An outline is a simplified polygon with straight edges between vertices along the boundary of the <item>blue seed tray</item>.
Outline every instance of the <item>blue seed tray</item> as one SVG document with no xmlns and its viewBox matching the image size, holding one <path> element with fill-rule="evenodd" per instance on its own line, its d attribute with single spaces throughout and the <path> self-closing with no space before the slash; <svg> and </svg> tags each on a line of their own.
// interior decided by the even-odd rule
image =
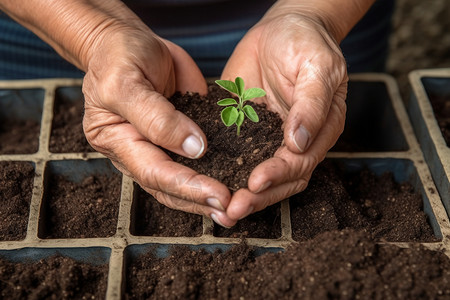
<svg viewBox="0 0 450 300">
<path fill-rule="evenodd" d="M 193 249 L 201 248 L 211 252 L 219 248 L 223 250 L 241 242 L 241 238 L 221 237 L 214 236 L 214 223 L 208 218 L 202 217 L 203 230 L 201 236 L 193 237 L 140 236 L 131 234 L 134 192 L 135 185 L 131 178 L 122 176 L 117 227 L 114 236 L 99 238 L 41 239 L 39 232 L 46 217 L 43 207 L 48 186 L 47 181 L 49 174 L 63 174 L 77 183 L 93 173 L 110 174 L 118 172 L 103 155 L 97 152 L 79 153 L 53 153 L 49 151 L 49 143 L 55 98 L 59 97 L 73 101 L 80 97 L 82 80 L 68 79 L 47 79 L 49 80 L 0 81 L 0 116 L 17 114 L 24 118 L 32 118 L 40 121 L 41 126 L 38 152 L 30 154 L 0 154 L 0 161 L 27 161 L 33 163 L 35 167 L 34 182 L 26 238 L 19 241 L 0 241 L 0 255 L 13 262 L 23 262 L 49 256 L 56 253 L 89 263 L 107 263 L 109 268 L 106 299 L 122 299 L 124 291 L 127 265 L 145 252 L 155 248 L 158 257 L 165 257 L 171 245 L 186 245 Z M 432 249 L 442 249 L 449 255 L 449 243 L 450 231 L 449 220 L 426 163 L 399 95 L 397 85 L 392 77 L 382 74 L 355 74 L 350 77 L 347 120 L 345 139 L 351 146 L 344 149 L 335 148 L 327 154 L 327 159 L 340 160 L 349 172 L 358 170 L 365 166 L 377 174 L 387 171 L 393 172 L 396 180 L 410 182 L 421 195 L 424 202 L 424 209 L 429 218 L 435 234 L 441 240 L 433 243 L 422 243 L 426 247 Z M 287 198 L 280 205 L 281 237 L 274 239 L 248 238 L 246 243 L 257 248 L 259 253 L 270 251 L 281 251 L 293 242 L 289 203 Z M 408 247 L 408 243 L 393 243 L 403 247 Z M 31 108 L 31 112 L 25 114 L 25 110 Z M 96 257 L 95 262 L 89 259 Z M 352 145 L 356 141 L 356 146 Z"/>
<path fill-rule="evenodd" d="M 450 68 L 445 69 L 437 69 L 417 70 L 410 73 L 409 78 L 412 89 L 412 95 L 406 102 L 406 107 L 423 153 L 441 197 L 448 214 L 450 214 L 450 150 L 439 128 L 430 100 L 430 95 L 450 98 Z"/>
</svg>

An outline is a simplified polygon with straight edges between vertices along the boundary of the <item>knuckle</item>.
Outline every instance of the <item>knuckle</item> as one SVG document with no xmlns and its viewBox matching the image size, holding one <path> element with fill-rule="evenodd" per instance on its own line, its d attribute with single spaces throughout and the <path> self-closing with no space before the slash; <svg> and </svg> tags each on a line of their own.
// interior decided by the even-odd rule
<svg viewBox="0 0 450 300">
<path fill-rule="evenodd" d="M 158 113 L 154 114 L 150 119 L 145 127 L 149 137 L 153 144 L 161 145 L 171 145 L 175 142 L 176 136 L 176 129 L 179 125 L 179 119 L 176 115 L 175 109 L 170 111 L 165 111 Z"/>
</svg>

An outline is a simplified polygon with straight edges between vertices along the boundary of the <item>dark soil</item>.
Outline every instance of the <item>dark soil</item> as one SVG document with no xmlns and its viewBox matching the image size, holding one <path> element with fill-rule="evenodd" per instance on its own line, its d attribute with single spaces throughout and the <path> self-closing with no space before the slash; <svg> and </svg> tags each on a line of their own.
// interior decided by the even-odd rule
<svg viewBox="0 0 450 300">
<path fill-rule="evenodd" d="M 274 152 L 279 148 L 283 140 L 282 121 L 278 115 L 265 109 L 265 106 L 247 102 L 246 103 L 252 105 L 260 118 L 259 122 L 255 123 L 247 119 L 242 124 L 240 137 L 236 132 L 236 126 L 226 127 L 220 119 L 220 113 L 223 108 L 216 104 L 218 100 L 231 97 L 229 93 L 215 85 L 211 85 L 207 96 L 203 97 L 197 94 L 184 94 L 177 93 L 169 99 L 175 106 L 179 110 L 196 122 L 206 135 L 208 143 L 207 153 L 201 159 L 195 160 L 189 159 L 170 153 L 171 157 L 176 161 L 191 168 L 199 173 L 212 177 L 225 184 L 232 191 L 247 187 L 247 180 L 252 170 L 263 161 L 273 156 Z"/>
<path fill-rule="evenodd" d="M 281 237 L 281 219 L 280 204 L 276 204 L 256 213 L 252 214 L 241 220 L 234 226 L 230 228 L 225 228 L 215 224 L 214 227 L 214 236 L 220 237 L 249 238 L 264 238 L 275 239 Z"/>
<path fill-rule="evenodd" d="M 308 188 L 290 202 L 293 231 L 293 238 L 299 242 L 291 245 L 286 251 L 257 255 L 255 250 L 243 243 L 223 252 L 218 250 L 211 254 L 203 248 L 195 251 L 186 246 L 173 246 L 166 258 L 159 258 L 153 251 L 130 260 L 127 269 L 125 299 L 336 299 L 450 299 L 450 260 L 444 253 L 428 250 L 416 244 L 406 250 L 390 244 L 378 245 L 375 240 L 403 242 L 430 242 L 437 241 L 423 211 L 421 198 L 408 183 L 397 184 L 389 172 L 377 177 L 366 168 L 359 172 L 345 173 L 338 163 L 326 160 L 315 171 Z M 246 230 L 254 228 L 249 223 L 228 236 L 248 237 Z M 265 216 L 255 214 L 255 224 L 264 224 Z M 262 227 L 267 231 L 261 237 L 272 238 L 270 229 Z M 274 205 L 264 211 L 277 210 Z M 223 234 L 228 229 L 220 229 Z"/>
<path fill-rule="evenodd" d="M 374 240 L 384 240 L 394 242 L 432 242 L 437 240 L 423 210 L 423 203 L 421 195 L 415 192 L 409 183 L 395 183 L 392 173 L 386 173 L 380 176 L 375 175 L 367 169 L 355 173 L 346 173 L 339 168 L 337 163 L 330 161 L 325 161 L 316 168 L 306 190 L 291 198 L 290 202 L 291 210 L 291 220 L 294 239 L 300 241 L 308 240 L 323 232 L 351 228 L 364 231 Z"/>
<path fill-rule="evenodd" d="M 3 258 L 0 258 L 0 291 L 1 299 L 104 299 L 106 294 L 108 265 L 95 266 L 78 262 L 70 258 L 59 256 L 53 256 L 34 263 L 13 263 L 9 262 Z"/>
<path fill-rule="evenodd" d="M 108 237 L 114 235 L 116 231 L 121 188 L 121 177 L 118 173 L 109 175 L 92 175 L 86 178 L 80 183 L 73 182 L 60 175 L 51 175 L 47 187 L 47 191 L 44 208 L 41 214 L 41 224 L 43 228 L 40 228 L 39 234 L 43 238 L 81 238 Z"/>
<path fill-rule="evenodd" d="M 181 236 L 194 237 L 202 235 L 203 231 L 203 221 L 202 216 L 171 209 L 161 204 L 149 194 L 137 185 L 135 185 L 135 193 L 132 211 L 133 211 L 131 223 L 132 225 L 131 234 L 143 236 L 156 236 L 177 237 Z"/>
<path fill-rule="evenodd" d="M 94 152 L 95 150 L 91 147 L 87 141 L 83 131 L 82 122 L 84 110 L 84 100 L 82 97 L 77 101 L 64 100 L 64 98 L 56 99 L 55 101 L 54 114 L 50 139 L 49 150 L 54 153 L 75 152 Z"/>
<path fill-rule="evenodd" d="M 127 269 L 125 299 L 321 299 L 448 299 L 450 295 L 450 259 L 442 253 L 415 246 L 408 249 L 403 249 L 393 245 L 379 245 L 370 240 L 365 233 L 351 230 L 325 232 L 308 241 L 291 245 L 286 251 L 277 253 L 267 253 L 257 256 L 252 249 L 244 244 L 234 246 L 226 252 L 217 251 L 210 253 L 202 249 L 194 251 L 184 246 L 173 246 L 168 256 L 162 259 L 156 257 L 154 253 L 150 252 L 132 261 Z"/>
<path fill-rule="evenodd" d="M 5 161 L 0 163 L 0 199 L 1 203 L 0 208 L 0 241 L 13 240 L 23 240 L 26 236 L 27 227 L 34 177 L 34 168 L 31 163 L 25 162 L 13 162 Z"/>
<path fill-rule="evenodd" d="M 450 147 L 450 96 L 444 96 L 429 94 L 429 98 L 436 118 L 440 129 L 447 145 Z"/>
<path fill-rule="evenodd" d="M 0 121 L 0 144 L 0 154 L 31 154 L 38 151 L 39 143 L 40 124 L 33 120 L 3 119 L 3 117 Z"/>
</svg>

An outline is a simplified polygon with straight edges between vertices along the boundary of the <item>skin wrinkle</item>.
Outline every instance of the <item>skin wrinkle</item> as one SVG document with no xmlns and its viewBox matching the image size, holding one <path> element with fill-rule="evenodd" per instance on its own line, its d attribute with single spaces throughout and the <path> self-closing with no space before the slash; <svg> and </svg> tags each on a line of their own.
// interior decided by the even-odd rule
<svg viewBox="0 0 450 300">
<path fill-rule="evenodd" d="M 301 164 L 300 168 L 292 168 L 286 159 L 286 156 L 295 155 L 290 153 L 289 153 L 287 148 L 283 148 L 277 156 L 277 158 L 282 159 L 285 163 L 286 168 L 288 172 L 286 177 L 288 180 L 286 181 L 293 181 L 297 179 L 301 179 L 304 175 L 302 174 L 307 174 L 312 171 L 319 162 L 319 158 L 317 156 L 309 155 L 306 157 L 300 154 L 296 155 L 300 159 L 295 162 L 297 163 L 301 160 Z"/>
</svg>

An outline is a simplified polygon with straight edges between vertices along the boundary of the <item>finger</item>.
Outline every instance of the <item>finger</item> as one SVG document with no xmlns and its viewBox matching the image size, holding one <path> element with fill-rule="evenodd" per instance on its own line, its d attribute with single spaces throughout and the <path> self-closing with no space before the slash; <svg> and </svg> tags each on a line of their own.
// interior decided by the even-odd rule
<svg viewBox="0 0 450 300">
<path fill-rule="evenodd" d="M 329 149 L 333 147 L 343 130 L 345 121 L 345 106 L 338 105 L 337 102 L 332 104 L 329 114 L 324 125 L 320 130 L 315 141 L 305 153 L 299 154 L 292 152 L 286 147 L 282 147 L 278 149 L 273 158 L 267 160 L 260 164 L 254 169 L 249 177 L 248 184 L 249 190 L 255 193 L 259 193 L 270 186 L 276 186 L 282 183 L 295 181 L 301 178 L 308 179 L 317 165 L 324 159 Z"/>
<path fill-rule="evenodd" d="M 207 176 L 199 174 L 189 168 L 176 163 L 171 160 L 167 154 L 158 147 L 150 143 L 141 135 L 136 130 L 130 123 L 121 123 L 119 124 L 96 127 L 90 127 L 88 123 L 85 127 L 88 140 L 95 149 L 103 153 L 114 161 L 116 165 L 120 167 L 121 171 L 125 170 L 125 174 L 130 174 L 143 188 L 159 190 L 171 195 L 194 202 L 200 205 L 205 205 L 224 210 L 227 206 L 231 197 L 230 193 L 227 187 L 219 182 Z"/>
<path fill-rule="evenodd" d="M 187 200 L 170 195 L 163 192 L 145 188 L 143 188 L 162 204 L 168 207 L 173 209 L 180 210 L 190 213 L 197 214 L 209 217 L 216 223 L 223 227 L 228 228 L 235 225 L 236 221 L 229 218 L 224 211 L 216 209 L 210 206 L 198 204 L 198 203 Z"/>
<path fill-rule="evenodd" d="M 227 208 L 226 213 L 229 218 L 233 220 L 239 220 L 247 216 L 252 213 L 262 210 L 267 207 L 288 198 L 293 195 L 302 191 L 307 187 L 308 180 L 304 179 L 301 179 L 296 181 L 284 183 L 277 186 L 269 188 L 263 192 L 256 194 L 251 192 L 247 189 L 240 189 L 234 194 Z"/>
<path fill-rule="evenodd" d="M 183 93 L 188 92 L 197 92 L 203 95 L 207 94 L 207 85 L 203 75 L 198 67 L 194 61 L 188 53 L 180 47 L 171 42 L 167 40 L 163 40 L 169 50 L 171 54 L 174 66 L 174 70 L 176 81 L 175 90 Z"/>
<path fill-rule="evenodd" d="M 326 68 L 318 67 L 312 64 L 305 66 L 303 70 L 299 72 L 293 95 L 293 101 L 292 106 L 285 122 L 285 126 L 284 135 L 286 144 L 291 151 L 297 153 L 302 153 L 306 151 L 313 142 L 326 121 L 332 104 L 337 105 L 342 111 L 345 106 L 345 101 L 348 81 L 345 69 L 345 64 L 340 59 L 336 62 L 334 57 L 322 57 L 318 58 L 321 64 L 330 66 Z M 345 116 L 340 114 L 341 119 Z"/>
<path fill-rule="evenodd" d="M 246 35 L 246 37 L 239 42 L 226 64 L 221 75 L 221 79 L 234 81 L 237 76 L 243 78 L 246 84 L 246 88 L 251 87 L 256 87 L 260 86 L 261 79 L 259 74 L 261 73 L 260 67 L 256 60 L 254 59 L 258 56 L 255 52 L 255 44 L 258 42 L 250 35 Z"/>
<path fill-rule="evenodd" d="M 121 116 L 133 125 L 140 134 L 154 144 L 181 155 L 191 158 L 198 158 L 203 155 L 207 146 L 206 137 L 200 128 L 194 122 L 181 112 L 176 110 L 174 106 L 163 96 L 159 93 L 152 90 L 147 86 L 143 84 L 135 87 L 126 95 L 121 95 L 120 101 L 111 101 L 105 108 Z"/>
</svg>

